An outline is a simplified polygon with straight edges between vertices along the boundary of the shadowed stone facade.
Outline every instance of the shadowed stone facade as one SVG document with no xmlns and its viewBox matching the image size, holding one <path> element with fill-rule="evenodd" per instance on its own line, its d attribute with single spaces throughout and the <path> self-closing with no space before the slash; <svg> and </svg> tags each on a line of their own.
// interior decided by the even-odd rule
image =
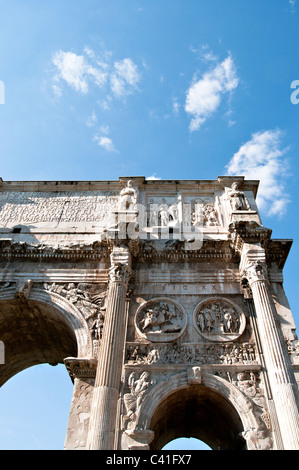
<svg viewBox="0 0 299 470">
<path fill-rule="evenodd" d="M 3 359 L 0 363 L 0 385 L 25 368 L 42 363 L 64 363 L 74 384 L 65 449 L 139 449 L 160 449 L 169 441 L 178 437 L 198 437 L 214 449 L 249 450 L 299 449 L 298 386 L 295 379 L 299 366 L 299 350 L 294 321 L 283 287 L 283 270 L 292 241 L 271 239 L 271 230 L 263 226 L 256 204 L 258 181 L 222 176 L 215 180 L 147 180 L 143 177 L 121 178 L 117 181 L 67 182 L 0 182 L 0 342 Z"/>
</svg>

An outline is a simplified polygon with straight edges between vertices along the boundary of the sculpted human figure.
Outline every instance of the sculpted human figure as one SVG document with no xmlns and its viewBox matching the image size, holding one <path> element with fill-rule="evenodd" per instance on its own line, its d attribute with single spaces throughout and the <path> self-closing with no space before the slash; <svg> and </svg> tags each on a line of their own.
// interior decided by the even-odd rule
<svg viewBox="0 0 299 470">
<path fill-rule="evenodd" d="M 124 422 L 131 421 L 136 421 L 138 413 L 142 400 L 148 389 L 150 385 L 150 375 L 147 371 L 141 373 L 140 378 L 136 378 L 136 373 L 134 372 L 131 373 L 128 379 L 128 384 L 130 388 L 130 393 L 124 394 L 124 402 L 126 409 L 127 414 L 124 417 Z"/>
<path fill-rule="evenodd" d="M 228 193 L 230 197 L 230 199 L 231 205 L 233 210 L 247 210 L 249 209 L 249 205 L 245 197 L 244 192 L 240 191 L 238 187 L 238 183 L 234 182 L 231 187 L 231 188 Z"/>
<path fill-rule="evenodd" d="M 206 204 L 206 206 L 204 208 L 204 224 L 207 226 L 214 226 L 218 225 L 217 216 L 215 209 L 213 205 L 214 204 Z"/>
<path fill-rule="evenodd" d="M 123 210 L 135 210 L 138 198 L 138 191 L 137 189 L 133 187 L 133 183 L 132 180 L 129 180 L 126 187 L 121 190 L 120 195 L 120 209 Z"/>
<path fill-rule="evenodd" d="M 160 219 L 160 225 L 164 227 L 167 227 L 169 222 L 169 216 L 168 207 L 166 203 L 165 199 L 163 199 L 159 209 Z"/>
</svg>

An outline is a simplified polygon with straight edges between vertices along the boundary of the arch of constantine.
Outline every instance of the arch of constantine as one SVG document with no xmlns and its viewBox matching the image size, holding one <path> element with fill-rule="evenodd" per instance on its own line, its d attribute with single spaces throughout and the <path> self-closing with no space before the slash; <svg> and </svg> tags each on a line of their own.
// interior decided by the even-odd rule
<svg viewBox="0 0 299 470">
<path fill-rule="evenodd" d="M 270 229 L 263 226 L 256 203 L 258 181 L 223 176 L 213 180 L 147 180 L 143 177 L 121 178 L 117 181 L 39 182 L 0 182 L 0 386 L 20 371 L 40 363 L 64 363 L 73 383 L 73 394 L 64 449 L 141 450 L 160 450 L 170 440 L 180 437 L 196 437 L 206 442 L 212 449 L 231 450 L 281 450 L 299 449 L 298 387 L 295 376 L 299 374 L 299 350 L 294 321 L 283 287 L 283 269 L 292 244 L 291 240 L 272 239 Z"/>
</svg>

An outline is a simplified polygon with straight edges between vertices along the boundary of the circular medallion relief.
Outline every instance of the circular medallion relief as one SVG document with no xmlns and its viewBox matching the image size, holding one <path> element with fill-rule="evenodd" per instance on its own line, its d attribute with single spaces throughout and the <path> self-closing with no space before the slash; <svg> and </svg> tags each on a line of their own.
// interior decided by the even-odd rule
<svg viewBox="0 0 299 470">
<path fill-rule="evenodd" d="M 136 313 L 135 322 L 136 328 L 142 336 L 153 342 L 163 342 L 172 341 L 178 338 L 182 334 L 185 329 L 187 321 L 187 317 L 181 306 L 174 301 L 167 298 L 155 298 L 141 305 Z"/>
<path fill-rule="evenodd" d="M 246 318 L 244 314 L 240 309 L 240 308 L 227 299 L 217 298 L 210 298 L 200 303 L 196 308 L 194 312 L 194 321 L 197 331 L 205 338 L 212 341 L 231 341 L 236 339 L 244 332 L 246 325 Z"/>
</svg>

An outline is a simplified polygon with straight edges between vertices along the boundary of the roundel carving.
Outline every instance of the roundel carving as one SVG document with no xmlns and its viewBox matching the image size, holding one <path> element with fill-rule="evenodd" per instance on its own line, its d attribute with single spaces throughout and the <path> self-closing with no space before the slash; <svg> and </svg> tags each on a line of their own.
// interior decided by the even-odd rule
<svg viewBox="0 0 299 470">
<path fill-rule="evenodd" d="M 179 337 L 185 330 L 187 322 L 187 317 L 182 307 L 174 301 L 164 297 L 162 298 L 156 298 L 142 304 L 136 312 L 135 323 L 137 329 L 142 336 L 153 342 L 163 342 L 172 341 Z"/>
<path fill-rule="evenodd" d="M 227 299 L 217 298 L 210 298 L 200 303 L 196 308 L 194 314 L 194 321 L 197 331 L 205 338 L 212 341 L 231 341 L 236 339 L 244 332 L 246 325 L 246 319 L 245 315 L 240 308 Z"/>
</svg>

